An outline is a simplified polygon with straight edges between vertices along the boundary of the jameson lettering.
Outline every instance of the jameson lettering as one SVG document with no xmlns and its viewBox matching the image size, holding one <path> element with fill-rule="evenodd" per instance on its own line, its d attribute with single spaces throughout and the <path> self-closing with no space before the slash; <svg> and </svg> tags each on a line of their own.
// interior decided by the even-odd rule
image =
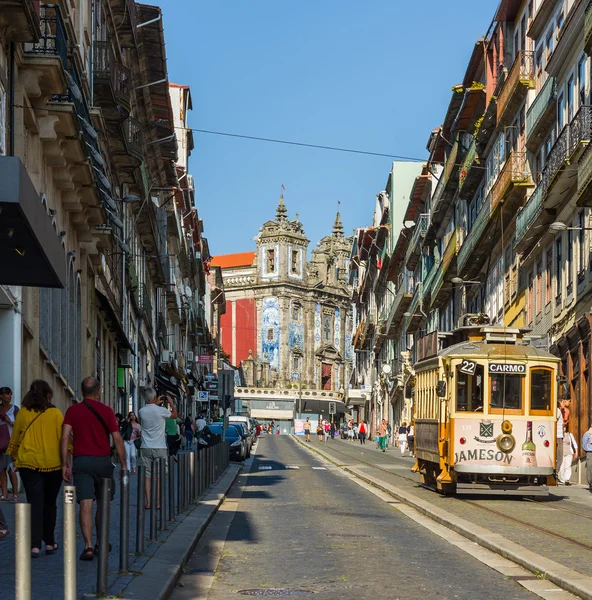
<svg viewBox="0 0 592 600">
<path fill-rule="evenodd" d="M 504 462 L 508 465 L 512 465 L 513 456 L 502 452 L 491 449 L 475 449 L 473 450 L 461 451 L 455 453 L 455 463 L 458 463 L 470 461 L 491 461 Z"/>
<path fill-rule="evenodd" d="M 489 373 L 496 374 L 496 373 L 509 374 L 524 374 L 526 371 L 526 366 L 523 364 L 517 364 L 495 363 L 489 363 Z"/>
</svg>

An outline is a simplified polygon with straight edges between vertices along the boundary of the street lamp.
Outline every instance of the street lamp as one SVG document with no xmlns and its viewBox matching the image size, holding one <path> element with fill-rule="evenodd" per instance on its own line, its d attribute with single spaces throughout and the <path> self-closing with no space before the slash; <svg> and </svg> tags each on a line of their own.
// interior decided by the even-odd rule
<svg viewBox="0 0 592 600">
<path fill-rule="evenodd" d="M 549 231 L 557 233 L 566 231 L 570 230 L 583 231 L 588 231 L 592 230 L 592 228 L 582 227 L 571 227 L 560 221 L 555 221 L 549 225 Z"/>
<path fill-rule="evenodd" d="M 467 280 L 463 280 L 462 278 L 458 277 L 453 277 L 450 281 L 454 284 L 461 285 L 459 284 L 466 285 L 482 285 L 483 283 L 479 281 Z"/>
</svg>

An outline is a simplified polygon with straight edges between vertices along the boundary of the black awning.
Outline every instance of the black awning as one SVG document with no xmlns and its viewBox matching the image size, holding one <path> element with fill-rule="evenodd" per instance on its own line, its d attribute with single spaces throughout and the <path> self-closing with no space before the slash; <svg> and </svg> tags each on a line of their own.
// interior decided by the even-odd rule
<svg viewBox="0 0 592 600">
<path fill-rule="evenodd" d="M 167 395 L 172 396 L 175 400 L 180 401 L 182 395 L 178 385 L 174 385 L 168 378 L 168 374 L 155 373 L 155 389 L 159 395 Z"/>
<path fill-rule="evenodd" d="M 329 413 L 329 403 L 335 403 L 336 414 L 344 414 L 346 411 L 346 406 L 341 400 L 328 399 L 310 398 L 302 397 L 302 413 L 314 414 Z"/>
<path fill-rule="evenodd" d="M 58 236 L 34 186 L 24 166 L 18 157 L 1 156 L 0 164 L 0 284 L 41 287 L 64 288 L 66 284 L 66 257 Z"/>
<path fill-rule="evenodd" d="M 135 354 L 133 347 L 125 332 L 118 314 L 116 313 L 109 300 L 103 293 L 98 290 L 94 290 L 99 300 L 101 309 L 106 316 L 106 320 L 116 333 L 121 347 L 131 351 Z"/>
</svg>

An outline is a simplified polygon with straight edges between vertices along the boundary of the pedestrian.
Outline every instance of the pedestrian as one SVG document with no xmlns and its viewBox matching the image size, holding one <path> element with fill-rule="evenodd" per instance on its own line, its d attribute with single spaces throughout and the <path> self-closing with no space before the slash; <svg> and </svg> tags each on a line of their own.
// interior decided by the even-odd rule
<svg viewBox="0 0 592 600">
<path fill-rule="evenodd" d="M 591 493 L 592 491 L 592 424 L 589 429 L 584 433 L 582 443 L 582 448 L 586 453 L 586 469 L 588 486 Z"/>
<path fill-rule="evenodd" d="M 111 408 L 100 402 L 101 384 L 96 378 L 88 377 L 82 381 L 81 389 L 83 401 L 69 407 L 65 414 L 60 445 L 63 479 L 70 484 L 73 480 L 76 487 L 77 500 L 80 504 L 80 524 L 85 545 L 79 559 L 85 561 L 92 561 L 94 554 L 98 554 L 98 542 L 93 549 L 92 538 L 92 511 L 93 501 L 100 498 L 102 479 L 113 479 L 114 466 L 112 460 L 111 438 L 115 447 L 122 471 L 126 471 L 126 457 L 124 445 L 115 414 Z M 95 521 L 97 538 L 99 534 L 101 516 L 100 505 L 97 501 L 96 517 Z M 73 439 L 73 458 L 71 466 L 68 451 L 71 435 Z M 112 480 L 111 501 L 115 494 L 115 482 Z"/>
<path fill-rule="evenodd" d="M 207 426 L 207 423 L 203 414 L 200 414 L 196 421 L 195 425 L 196 429 L 196 432 L 199 433 Z"/>
<path fill-rule="evenodd" d="M 569 424 L 567 424 L 564 431 L 563 446 L 563 457 L 558 476 L 558 483 L 564 485 L 569 486 L 571 485 L 572 465 L 575 460 L 577 460 L 577 455 L 578 447 L 575 439 L 569 430 Z"/>
<path fill-rule="evenodd" d="M 354 423 L 353 426 L 353 439 L 356 440 L 358 439 L 359 430 L 359 426 L 358 423 Z"/>
<path fill-rule="evenodd" d="M 404 456 L 407 444 L 407 427 L 404 421 L 399 428 L 398 435 L 398 439 L 399 445 L 401 452 L 401 456 Z"/>
<path fill-rule="evenodd" d="M 392 436 L 392 428 L 388 420 L 386 420 L 387 438 L 387 446 L 388 446 L 391 440 Z"/>
<path fill-rule="evenodd" d="M 364 445 L 366 440 L 367 430 L 367 426 L 364 420 L 362 419 L 359 426 L 358 436 L 360 441 L 361 445 Z"/>
<path fill-rule="evenodd" d="M 378 436 L 377 437 L 379 448 L 382 452 L 386 452 L 387 440 L 387 426 L 386 419 L 382 419 L 381 423 L 378 425 L 377 432 Z"/>
<path fill-rule="evenodd" d="M 12 403 L 13 391 L 8 387 L 2 387 L 0 390 L 0 426 L 3 430 L 3 439 L 0 457 L 0 501 L 8 501 L 14 503 L 19 501 L 18 492 L 19 487 L 18 480 L 11 455 L 6 451 L 12 434 L 13 427 L 19 408 Z M 9 496 L 8 483 L 9 478 L 12 488 L 12 494 Z"/>
<path fill-rule="evenodd" d="M 192 420 L 188 417 L 186 417 L 184 424 L 185 431 L 186 445 L 190 450 L 193 443 L 193 425 Z"/>
<path fill-rule="evenodd" d="M 138 421 L 137 417 L 132 410 L 129 414 L 122 432 L 126 453 L 126 464 L 128 472 L 136 474 L 137 466 L 137 450 L 139 449 L 141 442 L 141 426 Z"/>
<path fill-rule="evenodd" d="M 347 437 L 348 441 L 353 441 L 354 439 L 354 424 L 352 419 L 348 423 Z"/>
<path fill-rule="evenodd" d="M 330 424 L 325 418 L 323 421 L 324 439 L 325 444 L 328 440 L 330 433 Z"/>
<path fill-rule="evenodd" d="M 309 418 L 310 417 L 307 417 L 303 425 L 303 429 L 305 436 L 305 441 L 309 442 L 311 441 L 310 436 L 311 424 Z"/>
<path fill-rule="evenodd" d="M 323 429 L 322 423 L 319 422 L 317 425 L 316 432 L 318 436 L 318 441 L 321 442 L 323 441 L 324 430 Z"/>
<path fill-rule="evenodd" d="M 411 456 L 415 456 L 414 427 L 413 423 L 410 423 L 407 434 L 407 443 L 409 452 Z"/>
<path fill-rule="evenodd" d="M 60 442 L 63 419 L 63 415 L 52 403 L 53 391 L 47 382 L 40 380 L 34 380 L 22 402 L 22 408 L 16 416 L 8 452 L 13 458 L 15 467 L 19 470 L 28 502 L 31 506 L 31 558 L 38 558 L 41 552 L 42 542 L 45 542 L 45 554 L 50 555 L 57 551 L 58 545 L 55 540 L 55 531 L 57 512 L 57 499 L 62 483 L 62 462 L 60 456 Z"/>
<path fill-rule="evenodd" d="M 335 438 L 336 430 L 336 425 L 333 419 L 330 424 L 330 436 L 332 440 Z"/>
<path fill-rule="evenodd" d="M 178 426 L 180 419 L 177 414 L 175 417 L 171 416 L 166 419 L 166 436 L 168 451 L 168 455 L 174 457 L 175 461 L 179 461 L 177 456 L 180 446 L 181 438 Z M 171 408 L 168 401 L 168 397 L 164 396 L 161 396 L 161 406 L 171 412 Z"/>
<path fill-rule="evenodd" d="M 165 458 L 165 472 L 168 467 L 167 454 L 168 456 L 166 428 L 168 418 L 174 419 L 178 417 L 174 401 L 171 397 L 157 397 L 154 388 L 146 388 L 143 393 L 145 405 L 139 412 L 142 429 L 142 442 L 140 452 L 141 461 L 145 471 L 145 488 L 146 500 L 145 509 L 150 510 L 152 466 L 153 461 Z M 157 492 L 157 508 L 160 504 L 160 487 L 156 480 Z"/>
<path fill-rule="evenodd" d="M 559 474 L 563 461 L 563 448 L 564 426 L 562 410 L 563 400 L 559 400 L 556 411 L 556 462 L 555 467 L 557 480 L 559 481 Z"/>
</svg>

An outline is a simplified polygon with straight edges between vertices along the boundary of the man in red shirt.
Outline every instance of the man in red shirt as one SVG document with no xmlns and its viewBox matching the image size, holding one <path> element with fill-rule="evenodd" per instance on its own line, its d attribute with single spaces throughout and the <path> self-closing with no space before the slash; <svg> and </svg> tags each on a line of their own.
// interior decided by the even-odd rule
<svg viewBox="0 0 592 600">
<path fill-rule="evenodd" d="M 126 469 L 126 458 L 124 445 L 116 418 L 112 409 L 99 401 L 101 384 L 96 378 L 88 377 L 82 381 L 81 391 L 84 400 L 68 408 L 64 418 L 61 441 L 61 450 L 63 479 L 70 484 L 73 478 L 77 494 L 77 499 L 80 504 L 80 524 L 85 543 L 85 548 L 79 560 L 92 561 L 94 554 L 98 553 L 98 543 L 93 550 L 92 539 L 92 502 L 100 497 L 101 479 L 106 478 L 112 479 L 114 466 L 111 460 L 111 437 L 116 448 L 122 471 Z M 73 459 L 71 467 L 68 452 L 68 446 L 71 434 L 73 438 Z M 100 505 L 97 505 L 96 518 L 97 539 L 99 534 L 100 518 Z M 115 492 L 115 485 L 113 481 L 112 486 L 112 499 Z"/>
</svg>

